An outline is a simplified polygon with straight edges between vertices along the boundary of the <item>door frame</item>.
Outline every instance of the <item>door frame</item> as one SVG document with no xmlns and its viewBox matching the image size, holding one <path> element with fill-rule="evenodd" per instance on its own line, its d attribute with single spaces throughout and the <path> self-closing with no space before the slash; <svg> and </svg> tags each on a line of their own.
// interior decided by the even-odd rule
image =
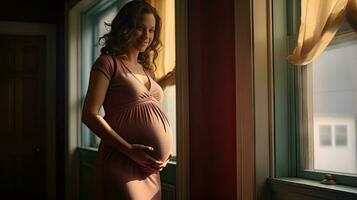
<svg viewBox="0 0 357 200">
<path fill-rule="evenodd" d="M 16 22 L 4 21 L 0 21 L 0 34 L 15 35 L 38 35 L 45 36 L 46 40 L 46 76 L 45 80 L 46 84 L 46 117 L 47 121 L 46 126 L 46 155 L 46 179 L 47 181 L 46 186 L 46 190 L 48 199 L 56 199 L 56 130 L 56 114 L 55 116 L 56 108 L 56 67 L 56 25 L 50 24 L 38 23 Z"/>
<path fill-rule="evenodd" d="M 266 180 L 274 175 L 274 125 L 273 121 L 274 117 L 273 85 L 272 37 L 272 4 L 273 0 L 268 0 L 260 2 L 259 0 L 249 0 L 245 1 L 235 1 L 235 31 L 236 77 L 236 121 L 237 127 L 236 131 L 237 177 L 237 200 L 250 199 L 270 199 L 270 192 Z"/>
<path fill-rule="evenodd" d="M 177 144 L 176 179 L 176 200 L 186 200 L 190 199 L 190 143 L 189 136 L 190 138 L 189 121 L 189 88 L 188 55 L 188 0 L 175 0 L 175 14 L 176 48 L 176 64 L 177 68 L 176 81 L 176 104 L 177 117 L 176 115 L 177 123 L 177 134 L 176 136 Z"/>
</svg>

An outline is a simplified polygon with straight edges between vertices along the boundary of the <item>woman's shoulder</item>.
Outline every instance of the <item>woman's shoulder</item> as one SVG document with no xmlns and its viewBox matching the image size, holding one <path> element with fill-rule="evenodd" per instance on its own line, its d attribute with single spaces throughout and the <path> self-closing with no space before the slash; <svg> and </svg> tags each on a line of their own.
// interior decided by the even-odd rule
<svg viewBox="0 0 357 200">
<path fill-rule="evenodd" d="M 101 55 L 96 59 L 95 63 L 96 63 L 107 65 L 111 65 L 112 67 L 113 63 L 113 57 L 111 55 L 107 54 L 103 54 Z"/>
<path fill-rule="evenodd" d="M 103 54 L 96 59 L 92 67 L 92 71 L 99 71 L 103 73 L 104 73 L 105 76 L 110 80 L 113 75 L 114 72 L 115 74 L 115 64 L 113 59 L 111 55 Z"/>
</svg>

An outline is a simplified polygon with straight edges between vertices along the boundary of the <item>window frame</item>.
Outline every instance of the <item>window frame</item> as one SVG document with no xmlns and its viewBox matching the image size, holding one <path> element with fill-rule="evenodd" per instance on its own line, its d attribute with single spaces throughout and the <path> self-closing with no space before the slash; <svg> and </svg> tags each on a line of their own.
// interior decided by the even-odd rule
<svg viewBox="0 0 357 200">
<path fill-rule="evenodd" d="M 306 137 L 302 137 L 301 131 L 306 130 L 312 127 L 307 127 L 306 118 L 303 117 L 302 110 L 307 108 L 302 103 L 303 98 L 301 94 L 302 84 L 306 84 L 306 81 L 310 81 L 313 79 L 303 80 L 308 76 L 303 74 L 303 67 L 297 67 L 287 62 L 286 56 L 291 52 L 295 46 L 298 33 L 298 29 L 300 12 L 300 0 L 289 0 L 285 2 L 281 1 L 273 1 L 273 62 L 274 106 L 274 126 L 275 168 L 274 170 L 276 178 L 289 177 L 293 177 L 320 181 L 324 179 L 326 172 L 321 172 L 302 169 L 304 165 L 302 157 L 311 156 L 308 152 L 301 148 L 300 143 L 306 143 L 303 145 L 311 145 Z M 357 176 L 349 176 L 345 174 L 336 173 L 332 173 L 338 184 L 343 185 L 357 187 Z M 337 40 L 343 35 L 352 31 L 344 26 L 338 33 L 335 40 Z"/>
<path fill-rule="evenodd" d="M 87 91 L 89 79 L 90 72 L 90 68 L 94 62 L 97 56 L 95 51 L 99 36 L 98 35 L 99 30 L 97 24 L 100 17 L 109 12 L 113 9 L 118 9 L 130 0 L 114 0 L 112 1 L 95 1 L 95 3 L 83 12 L 81 12 L 80 21 L 80 44 L 81 48 L 80 57 L 81 61 L 80 70 L 80 104 L 81 108 L 83 107 L 84 99 Z M 82 148 L 97 149 L 99 144 L 94 133 L 93 133 L 81 122 L 80 131 L 80 147 Z"/>
<path fill-rule="evenodd" d="M 294 128 L 296 131 L 292 133 L 296 139 L 297 154 L 296 158 L 297 168 L 297 177 L 315 180 L 319 181 L 323 180 L 326 174 L 332 174 L 337 183 L 337 184 L 349 186 L 357 187 L 357 175 L 350 175 L 342 173 L 336 172 L 327 172 L 320 170 L 313 170 L 303 169 L 306 165 L 302 157 L 307 156 L 311 157 L 309 159 L 313 158 L 312 154 L 314 152 L 305 152 L 301 146 L 313 145 L 311 141 L 300 135 L 309 135 L 306 133 L 302 133 L 302 131 L 311 131 L 313 125 L 311 122 L 307 122 L 306 117 L 304 117 L 303 104 L 303 100 L 300 94 L 303 93 L 303 87 L 311 87 L 312 81 L 311 75 L 307 75 L 307 80 L 304 80 L 304 68 L 297 68 L 298 71 L 296 81 L 291 85 L 295 85 L 293 90 L 297 90 L 295 98 L 299 99 L 298 104 L 298 108 L 299 110 L 295 113 L 291 113 L 295 119 L 301 119 L 293 124 L 299 127 Z M 356 36 L 351 36 L 351 33 L 355 34 L 352 29 L 345 25 L 337 32 L 337 33 L 334 39 L 331 41 L 330 45 L 343 40 L 354 39 L 352 38 Z M 331 145 L 334 146 L 335 144 L 334 130 L 331 130 L 332 137 L 331 140 Z M 307 95 L 308 100 L 308 104 L 312 105 L 312 95 Z M 310 108 L 305 114 L 309 115 L 313 114 Z M 300 86 L 306 83 L 306 81 L 309 82 L 310 86 Z M 289 107 L 294 107 L 293 102 L 289 102 Z M 332 129 L 336 128 L 334 124 L 331 128 Z M 306 144 L 301 145 L 301 142 Z M 309 67 L 308 65 L 303 67 Z M 312 164 L 312 161 L 308 162 Z"/>
<path fill-rule="evenodd" d="M 110 12 L 114 9 L 118 10 L 128 2 L 131 0 L 115 0 L 111 1 L 107 0 L 105 1 L 95 1 L 92 6 L 91 6 L 83 12 L 81 12 L 81 20 L 80 32 L 81 38 L 81 52 L 80 83 L 80 107 L 83 108 L 84 99 L 87 91 L 90 73 L 90 68 L 96 59 L 99 55 L 96 51 L 98 43 L 98 38 L 102 35 L 98 35 L 99 31 L 98 23 L 102 16 Z M 86 125 L 82 123 L 80 127 L 81 132 L 80 141 L 80 147 L 83 148 L 93 149 L 94 150 L 98 148 L 100 140 Z M 178 155 L 174 155 L 170 162 L 176 163 L 177 158 L 175 157 Z M 175 119 L 175 126 L 173 132 L 177 133 L 177 119 Z M 175 97 L 177 92 L 175 88 Z M 177 144 L 177 140 L 175 137 L 175 141 Z M 169 91 L 164 91 L 165 94 Z M 165 101 L 163 105 L 166 106 Z"/>
</svg>

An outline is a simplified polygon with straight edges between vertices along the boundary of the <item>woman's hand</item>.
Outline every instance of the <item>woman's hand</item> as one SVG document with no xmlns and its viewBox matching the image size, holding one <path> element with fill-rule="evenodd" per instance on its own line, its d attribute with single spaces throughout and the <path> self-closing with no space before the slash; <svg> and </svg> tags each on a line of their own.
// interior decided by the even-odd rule
<svg viewBox="0 0 357 200">
<path fill-rule="evenodd" d="M 174 85 L 176 82 L 176 68 L 175 66 L 173 70 L 169 72 L 157 81 L 160 86 L 164 91 L 167 86 L 169 86 Z"/>
<path fill-rule="evenodd" d="M 164 163 L 165 162 L 159 161 L 155 159 L 146 152 L 151 152 L 155 150 L 152 147 L 139 144 L 132 144 L 127 154 L 130 158 L 141 166 L 143 167 L 146 172 L 155 173 L 159 171 Z"/>
<path fill-rule="evenodd" d="M 171 160 L 172 156 L 172 154 L 170 154 L 167 160 L 160 165 L 158 171 L 161 171 L 166 167 L 167 163 Z M 144 171 L 148 174 L 156 173 L 157 171 L 157 170 L 154 171 L 150 169 L 146 168 L 144 168 Z"/>
<path fill-rule="evenodd" d="M 166 82 L 166 86 L 170 86 L 175 84 L 176 74 L 176 66 L 172 71 L 168 72 L 165 76 Z"/>
<path fill-rule="evenodd" d="M 171 160 L 172 156 L 172 154 L 170 154 L 167 160 L 165 162 L 164 161 L 162 165 L 160 165 L 159 171 L 161 171 L 166 167 L 167 163 Z"/>
</svg>

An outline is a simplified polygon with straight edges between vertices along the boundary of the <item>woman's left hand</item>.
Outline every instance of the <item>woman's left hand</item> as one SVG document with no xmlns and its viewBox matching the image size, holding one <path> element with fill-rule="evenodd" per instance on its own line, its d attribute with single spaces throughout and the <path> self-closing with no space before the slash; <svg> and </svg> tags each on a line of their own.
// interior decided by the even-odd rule
<svg viewBox="0 0 357 200">
<path fill-rule="evenodd" d="M 159 85 L 160 85 L 163 90 L 168 86 L 170 86 L 174 85 L 176 81 L 175 82 L 176 78 L 176 68 L 175 66 L 173 70 L 169 72 L 157 81 Z"/>
<path fill-rule="evenodd" d="M 166 81 L 164 82 L 166 82 L 166 86 L 170 86 L 175 84 L 176 80 L 175 82 L 176 78 L 176 67 L 174 67 L 174 69 L 166 74 L 165 77 Z"/>
<path fill-rule="evenodd" d="M 168 163 L 172 158 L 172 154 L 170 154 L 168 159 L 164 162 L 158 167 L 158 171 L 161 171 L 165 168 Z M 144 171 L 149 174 L 156 173 L 157 171 L 152 169 L 153 168 L 144 168 Z"/>
</svg>

